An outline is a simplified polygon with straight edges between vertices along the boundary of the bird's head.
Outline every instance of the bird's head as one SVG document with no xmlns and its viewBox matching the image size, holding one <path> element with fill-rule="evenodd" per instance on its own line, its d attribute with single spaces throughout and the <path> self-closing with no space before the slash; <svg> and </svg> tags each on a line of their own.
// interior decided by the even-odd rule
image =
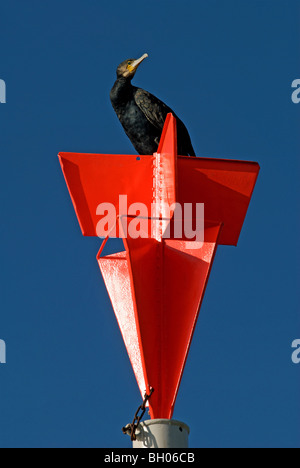
<svg viewBox="0 0 300 468">
<path fill-rule="evenodd" d="M 117 69 L 117 78 L 121 78 L 122 77 L 131 80 L 134 76 L 139 66 L 143 61 L 144 59 L 148 57 L 148 54 L 144 54 L 143 56 L 138 59 L 130 59 L 126 60 L 119 65 Z"/>
</svg>

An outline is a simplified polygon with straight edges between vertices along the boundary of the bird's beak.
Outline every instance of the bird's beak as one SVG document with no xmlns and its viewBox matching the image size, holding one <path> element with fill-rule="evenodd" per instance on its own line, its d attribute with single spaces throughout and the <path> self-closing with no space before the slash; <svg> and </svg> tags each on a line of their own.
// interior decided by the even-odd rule
<svg viewBox="0 0 300 468">
<path fill-rule="evenodd" d="M 130 72 L 136 71 L 136 70 L 141 63 L 148 57 L 148 54 L 144 54 L 143 56 L 136 60 L 134 60 L 128 68 L 129 68 Z"/>
</svg>

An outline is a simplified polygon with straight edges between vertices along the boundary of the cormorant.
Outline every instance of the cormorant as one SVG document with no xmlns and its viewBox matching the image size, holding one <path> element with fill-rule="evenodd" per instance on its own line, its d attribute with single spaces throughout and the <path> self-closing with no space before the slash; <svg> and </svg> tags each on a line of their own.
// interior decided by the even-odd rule
<svg viewBox="0 0 300 468">
<path fill-rule="evenodd" d="M 142 155 L 154 154 L 157 150 L 165 120 L 168 113 L 172 113 L 177 121 L 177 129 L 178 155 L 195 156 L 195 154 L 189 134 L 184 124 L 169 107 L 157 98 L 148 92 L 131 84 L 131 81 L 135 74 L 138 67 L 148 55 L 144 54 L 140 59 L 130 59 L 126 60 L 119 65 L 117 69 L 117 78 L 110 93 L 110 97 L 112 105 L 127 135 L 138 153 Z"/>
</svg>

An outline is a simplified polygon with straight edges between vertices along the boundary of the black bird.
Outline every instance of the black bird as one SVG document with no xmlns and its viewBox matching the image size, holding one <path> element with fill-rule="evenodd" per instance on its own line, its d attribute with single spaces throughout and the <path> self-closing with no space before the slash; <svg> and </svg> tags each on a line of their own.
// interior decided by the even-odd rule
<svg viewBox="0 0 300 468">
<path fill-rule="evenodd" d="M 189 134 L 184 124 L 169 107 L 157 98 L 148 92 L 131 84 L 131 81 L 135 74 L 138 67 L 148 55 L 144 54 L 140 59 L 129 59 L 121 63 L 117 69 L 117 79 L 110 93 L 110 97 L 112 105 L 127 135 L 138 153 L 142 155 L 148 154 L 152 154 L 157 151 L 164 123 L 168 113 L 172 113 L 177 121 L 177 129 L 178 155 L 195 156 L 195 154 Z"/>
</svg>

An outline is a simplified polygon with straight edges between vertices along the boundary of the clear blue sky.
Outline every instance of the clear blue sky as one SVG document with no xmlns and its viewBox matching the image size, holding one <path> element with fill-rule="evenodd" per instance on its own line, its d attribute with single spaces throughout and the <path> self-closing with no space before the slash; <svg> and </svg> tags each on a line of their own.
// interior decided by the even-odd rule
<svg viewBox="0 0 300 468">
<path fill-rule="evenodd" d="M 7 343 L 7 365 L 0 365 L 0 447 L 130 447 L 130 440 L 121 433 L 121 427 L 131 421 L 140 401 L 140 396 L 112 309 L 95 259 L 100 239 L 82 237 L 57 158 L 58 151 L 134 154 L 134 150 L 122 129 L 110 105 L 109 96 L 117 65 L 126 58 L 150 54 L 136 75 L 134 83 L 157 95 L 172 107 L 188 126 L 197 155 L 259 161 L 261 171 L 238 247 L 220 247 L 217 253 L 173 416 L 191 426 L 191 447 L 300 447 L 300 367 L 291 362 L 291 342 L 300 337 L 299 302 L 299 138 L 300 106 L 291 102 L 291 82 L 300 77 L 299 0 L 164 0 L 138 1 L 54 0 L 50 2 L 11 0 L 1 4 L 0 33 L 0 76 L 7 84 L 7 104 L 0 104 L 1 276 L 0 315 L 0 337 Z M 116 240 L 110 248 L 118 248 Z"/>
</svg>

